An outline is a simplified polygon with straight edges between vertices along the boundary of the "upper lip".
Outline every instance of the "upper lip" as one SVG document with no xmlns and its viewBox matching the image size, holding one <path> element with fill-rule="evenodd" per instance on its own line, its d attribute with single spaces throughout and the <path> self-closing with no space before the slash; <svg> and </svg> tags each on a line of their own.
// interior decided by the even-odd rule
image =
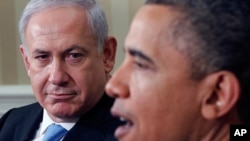
<svg viewBox="0 0 250 141">
<path fill-rule="evenodd" d="M 77 95 L 77 93 L 73 91 L 62 91 L 58 92 L 47 92 L 46 95 L 47 95 L 54 98 L 55 99 L 66 99 L 71 98 L 76 95 Z"/>
<path fill-rule="evenodd" d="M 55 89 L 47 90 L 46 93 L 52 95 L 70 95 L 77 94 L 77 92 L 71 89 L 66 89 L 60 88 L 62 89 Z"/>
<path fill-rule="evenodd" d="M 123 123 L 124 124 L 130 123 L 129 124 L 133 125 L 133 122 L 130 117 L 127 116 L 123 114 L 122 113 L 120 110 L 115 110 L 113 107 L 111 110 L 111 114 L 115 117 L 119 118 Z"/>
<path fill-rule="evenodd" d="M 57 95 L 72 95 L 76 93 L 72 92 L 70 93 L 68 92 L 62 93 L 64 92 L 56 93 L 49 93 L 49 92 L 46 94 Z"/>
</svg>

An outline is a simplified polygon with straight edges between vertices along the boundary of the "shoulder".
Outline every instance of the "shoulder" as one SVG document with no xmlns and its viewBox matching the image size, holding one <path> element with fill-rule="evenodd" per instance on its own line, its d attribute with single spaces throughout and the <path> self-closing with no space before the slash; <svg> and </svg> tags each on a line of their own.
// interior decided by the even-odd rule
<svg viewBox="0 0 250 141">
<path fill-rule="evenodd" d="M 111 98 L 106 95 L 104 95 L 94 107 L 86 113 L 82 115 L 75 125 L 71 128 L 63 140 L 66 141 L 70 141 L 74 140 L 81 141 L 117 141 L 114 136 L 114 131 L 118 125 L 122 124 L 119 120 L 111 115 L 110 110 L 114 101 L 115 100 Z"/>
<path fill-rule="evenodd" d="M 21 122 L 18 120 L 22 120 L 21 121 L 25 119 L 30 116 L 31 117 L 32 117 L 37 113 L 42 112 L 42 108 L 38 103 L 35 103 L 21 107 L 11 109 L 8 111 L 1 117 L 0 122 L 0 127 L 2 123 L 3 125 L 3 122 L 9 121 L 9 120 L 13 122 L 15 121 L 17 122 Z"/>
<path fill-rule="evenodd" d="M 113 104 L 114 100 L 115 99 L 108 97 L 105 93 L 102 98 L 99 101 L 90 111 L 83 115 L 82 116 L 82 117 L 86 118 L 84 119 L 89 118 L 94 121 L 104 122 L 108 120 L 113 119 L 112 114 L 111 116 L 110 110 Z"/>
<path fill-rule="evenodd" d="M 37 103 L 35 103 L 29 105 L 17 108 L 14 108 L 5 113 L 0 119 L 0 140 L 7 141 L 15 141 L 19 139 L 20 140 L 28 140 L 32 138 L 32 136 L 38 127 L 42 119 L 42 115 L 43 111 L 41 106 Z"/>
</svg>

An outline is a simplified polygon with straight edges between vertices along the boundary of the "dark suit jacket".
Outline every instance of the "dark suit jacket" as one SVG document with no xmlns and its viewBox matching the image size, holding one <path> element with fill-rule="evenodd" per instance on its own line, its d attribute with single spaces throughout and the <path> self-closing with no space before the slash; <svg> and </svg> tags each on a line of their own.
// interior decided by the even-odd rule
<svg viewBox="0 0 250 141">
<path fill-rule="evenodd" d="M 91 110 L 87 113 L 82 116 L 74 126 L 66 135 L 62 141 L 115 141 L 114 135 L 114 131 L 117 126 L 121 124 L 121 123 L 118 119 L 111 116 L 110 111 L 113 101 L 114 100 L 104 95 L 98 104 Z M 40 124 L 42 120 L 43 112 L 43 108 L 37 103 L 29 105 L 19 108 L 12 109 L 3 115 L 3 116 L 0 120 L 0 141 L 29 141 L 33 139 Z"/>
</svg>

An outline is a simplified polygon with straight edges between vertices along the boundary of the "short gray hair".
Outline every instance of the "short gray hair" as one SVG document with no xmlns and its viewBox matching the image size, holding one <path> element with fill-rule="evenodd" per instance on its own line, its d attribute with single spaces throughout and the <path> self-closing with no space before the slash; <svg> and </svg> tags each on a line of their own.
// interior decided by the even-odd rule
<svg viewBox="0 0 250 141">
<path fill-rule="evenodd" d="M 108 34 L 108 26 L 106 18 L 104 11 L 100 5 L 94 0 L 30 0 L 27 5 L 23 12 L 23 13 L 19 22 L 19 31 L 22 43 L 24 46 L 26 50 L 27 48 L 25 34 L 27 26 L 28 23 L 33 14 L 34 14 L 45 9 L 46 9 L 63 6 L 77 6 L 83 9 L 83 12 L 87 12 L 86 13 L 88 19 L 88 23 L 90 26 L 98 47 L 98 50 L 101 51 L 103 50 L 105 39 L 107 38 Z"/>
</svg>

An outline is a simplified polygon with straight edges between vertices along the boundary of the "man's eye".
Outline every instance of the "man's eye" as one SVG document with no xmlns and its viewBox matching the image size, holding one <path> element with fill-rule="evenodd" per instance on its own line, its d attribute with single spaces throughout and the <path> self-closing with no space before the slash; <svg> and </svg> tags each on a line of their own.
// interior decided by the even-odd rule
<svg viewBox="0 0 250 141">
<path fill-rule="evenodd" d="M 34 58 L 42 61 L 43 60 L 45 60 L 49 58 L 49 55 L 39 55 Z"/>
<path fill-rule="evenodd" d="M 149 66 L 145 64 L 139 62 L 135 62 L 136 67 L 138 67 L 140 69 L 149 69 Z"/>
<path fill-rule="evenodd" d="M 74 59 L 74 58 L 78 58 L 82 56 L 82 54 L 78 53 L 70 53 L 68 57 Z"/>
<path fill-rule="evenodd" d="M 79 53 L 71 53 L 67 54 L 65 59 L 67 60 L 65 61 L 71 61 L 69 62 L 76 63 L 81 62 L 83 58 L 83 54 Z"/>
</svg>

